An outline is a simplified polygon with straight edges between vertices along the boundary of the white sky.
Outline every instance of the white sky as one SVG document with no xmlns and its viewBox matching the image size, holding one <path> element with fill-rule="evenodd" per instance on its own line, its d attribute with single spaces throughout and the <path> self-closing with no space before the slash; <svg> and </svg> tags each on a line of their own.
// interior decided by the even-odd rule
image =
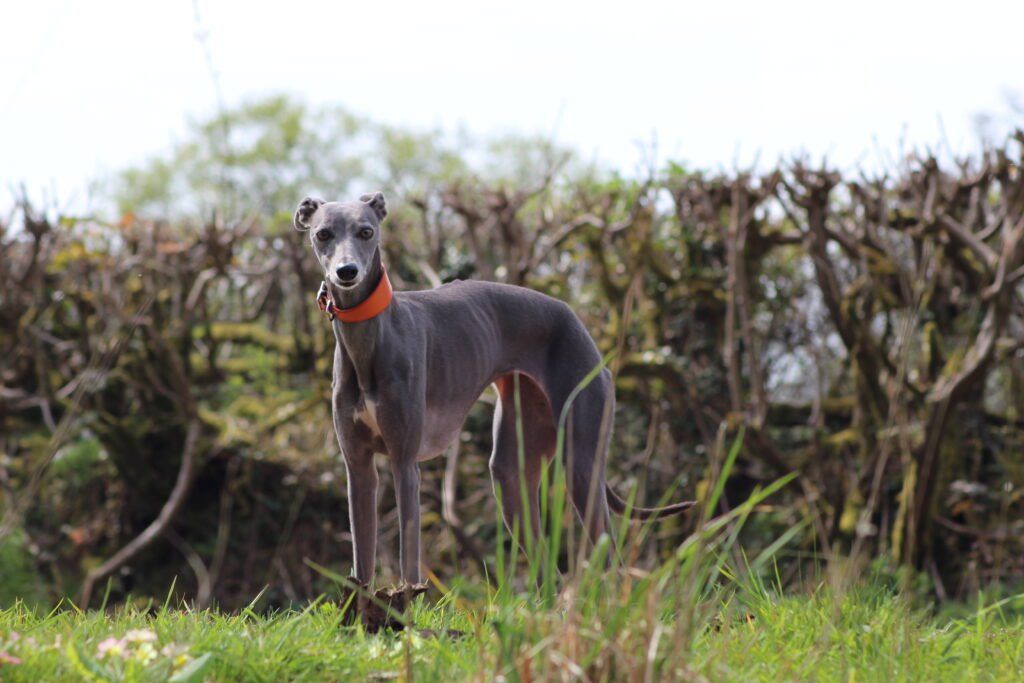
<svg viewBox="0 0 1024 683">
<path fill-rule="evenodd" d="M 1024 92 L 1024 0 L 805 2 L 558 2 L 441 2 L 254 2 L 199 0 L 201 16 L 226 102 L 285 91 L 315 103 L 337 103 L 378 120 L 417 127 L 465 128 L 479 134 L 513 131 L 548 134 L 592 157 L 633 171 L 642 157 L 638 145 L 657 139 L 659 156 L 714 167 L 770 160 L 802 151 L 846 165 L 879 162 L 878 147 L 895 152 L 902 137 L 912 144 L 949 143 L 956 152 L 972 149 L 975 140 L 973 116 L 984 111 L 1006 115 L 1006 91 Z M 166 149 L 183 136 L 187 118 L 207 116 L 217 109 L 212 79 L 198 41 L 192 2 L 36 0 L 5 4 L 0 19 L 0 205 L 8 203 L 11 183 L 24 181 L 32 192 L 81 204 L 89 180 Z"/>
</svg>

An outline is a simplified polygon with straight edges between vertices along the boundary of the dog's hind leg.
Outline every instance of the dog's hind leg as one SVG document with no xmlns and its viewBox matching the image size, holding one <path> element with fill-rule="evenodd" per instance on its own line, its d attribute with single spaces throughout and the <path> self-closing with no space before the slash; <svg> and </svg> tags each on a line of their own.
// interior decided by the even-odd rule
<svg viewBox="0 0 1024 683">
<path fill-rule="evenodd" d="M 574 505 L 591 541 L 595 544 L 600 536 L 611 529 L 610 516 L 605 490 L 605 470 L 607 449 L 611 433 L 611 421 L 614 410 L 614 397 L 612 390 L 611 373 L 604 368 L 573 400 L 567 422 L 563 456 L 566 464 L 568 488 Z M 565 385 L 557 389 L 553 403 L 556 415 L 560 415 L 564 405 L 574 386 Z"/>
<path fill-rule="evenodd" d="M 498 398 L 494 418 L 494 443 L 490 466 L 495 492 L 499 497 L 506 526 L 514 534 L 518 529 L 520 545 L 526 550 L 541 538 L 539 488 L 544 460 L 552 457 L 555 447 L 555 429 L 549 401 L 539 386 L 527 376 L 519 372 L 499 377 L 495 382 Z M 521 445 L 518 437 L 520 429 L 523 437 Z M 518 403 L 515 397 L 518 384 Z M 532 538 L 527 542 L 527 533 Z"/>
</svg>

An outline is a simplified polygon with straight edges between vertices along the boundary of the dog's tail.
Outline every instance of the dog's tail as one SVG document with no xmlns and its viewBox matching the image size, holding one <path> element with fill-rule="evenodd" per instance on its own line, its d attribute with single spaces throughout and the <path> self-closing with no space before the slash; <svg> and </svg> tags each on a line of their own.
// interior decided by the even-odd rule
<svg viewBox="0 0 1024 683">
<path fill-rule="evenodd" d="M 680 515 L 688 511 L 696 505 L 696 501 L 685 501 L 661 507 L 650 508 L 640 507 L 633 507 L 629 509 L 631 519 L 645 520 L 653 518 L 657 519 L 665 517 Z M 607 483 L 605 487 L 607 501 L 610 509 L 618 515 L 624 514 L 627 509 L 627 503 L 614 492 Z"/>
</svg>

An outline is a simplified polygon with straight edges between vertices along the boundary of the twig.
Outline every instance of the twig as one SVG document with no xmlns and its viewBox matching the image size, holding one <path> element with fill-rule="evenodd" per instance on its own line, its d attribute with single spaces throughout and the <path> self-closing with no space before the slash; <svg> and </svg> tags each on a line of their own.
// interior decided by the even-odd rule
<svg viewBox="0 0 1024 683">
<path fill-rule="evenodd" d="M 156 519 L 142 532 L 101 565 L 89 571 L 83 583 L 80 600 L 80 607 L 84 608 L 88 607 L 96 583 L 119 569 L 164 533 L 181 508 L 191 487 L 195 466 L 195 453 L 201 422 L 197 417 L 193 417 L 189 422 L 182 452 L 182 457 L 177 479 L 171 493 Z"/>
</svg>

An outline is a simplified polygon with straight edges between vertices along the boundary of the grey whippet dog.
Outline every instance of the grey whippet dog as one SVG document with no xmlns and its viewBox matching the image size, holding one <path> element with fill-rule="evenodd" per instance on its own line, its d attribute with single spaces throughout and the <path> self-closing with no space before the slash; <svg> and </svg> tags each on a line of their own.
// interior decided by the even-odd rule
<svg viewBox="0 0 1024 683">
<path fill-rule="evenodd" d="M 373 578 L 376 551 L 378 478 L 373 459 L 375 452 L 390 455 L 399 513 L 401 577 L 405 582 L 420 583 L 419 462 L 443 454 L 458 436 L 469 409 L 491 383 L 498 389 L 490 470 L 507 527 L 537 536 L 540 532 L 539 487 L 543 462 L 556 453 L 556 423 L 573 390 L 603 359 L 582 322 L 565 303 L 530 289 L 482 281 L 459 281 L 431 290 L 396 293 L 393 297 L 380 254 L 381 224 L 387 214 L 384 196 L 378 191 L 351 202 L 328 202 L 307 196 L 294 214 L 295 227 L 308 233 L 325 277 L 320 299 L 332 314 L 335 343 L 333 381 L 333 421 L 346 466 L 356 580 L 365 584 Z M 592 542 L 609 528 L 609 507 L 621 515 L 628 506 L 605 484 L 605 459 L 611 429 L 601 429 L 607 404 L 615 405 L 611 373 L 605 368 L 572 400 L 565 440 L 567 488 Z M 682 513 L 694 504 L 686 502 L 659 508 L 631 508 L 632 517 L 643 518 Z M 524 461 L 520 467 L 515 408 L 515 384 L 519 389 Z M 524 519 L 522 485 L 529 508 Z"/>
</svg>

